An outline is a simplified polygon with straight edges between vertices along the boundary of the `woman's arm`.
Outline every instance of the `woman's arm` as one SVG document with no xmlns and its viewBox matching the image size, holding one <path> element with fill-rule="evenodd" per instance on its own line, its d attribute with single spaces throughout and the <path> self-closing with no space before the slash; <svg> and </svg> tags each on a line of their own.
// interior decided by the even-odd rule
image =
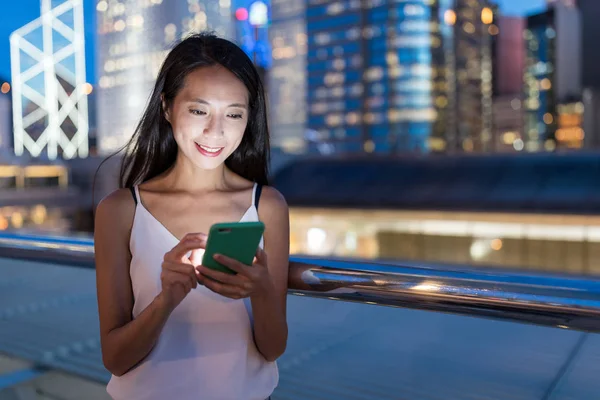
<svg viewBox="0 0 600 400">
<path fill-rule="evenodd" d="M 123 189 L 112 193 L 99 204 L 96 212 L 94 237 L 98 304 L 100 321 L 100 332 L 103 361 L 106 368 L 117 377 L 123 375 L 146 357 L 153 348 L 170 313 L 168 305 L 160 294 L 134 321 L 132 317 L 133 296 L 129 270 L 130 259 L 129 241 L 135 206 L 129 190 Z"/>
<path fill-rule="evenodd" d="M 284 353 L 287 343 L 288 331 L 286 315 L 286 305 L 288 285 L 289 253 L 289 211 L 286 201 L 278 191 L 270 187 L 265 187 L 259 205 L 259 214 L 265 225 L 264 242 L 268 268 L 272 286 L 269 290 L 259 292 L 251 297 L 251 301 L 254 318 L 254 332 L 257 348 L 268 361 L 274 361 Z"/>
</svg>

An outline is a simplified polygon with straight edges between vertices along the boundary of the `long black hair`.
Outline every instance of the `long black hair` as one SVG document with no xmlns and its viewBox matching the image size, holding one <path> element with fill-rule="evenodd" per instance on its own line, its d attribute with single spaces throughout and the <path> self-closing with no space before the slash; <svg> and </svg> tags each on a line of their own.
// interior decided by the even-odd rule
<svg viewBox="0 0 600 400">
<path fill-rule="evenodd" d="M 121 165 L 119 181 L 120 188 L 127 188 L 144 182 L 164 172 L 174 164 L 178 150 L 171 126 L 167 120 L 163 108 L 163 98 L 167 109 L 171 104 L 183 86 L 186 77 L 197 68 L 218 65 L 223 66 L 235 75 L 247 88 L 249 95 L 249 113 L 247 126 L 239 147 L 225 160 L 225 165 L 232 171 L 246 179 L 264 185 L 268 184 L 268 168 L 270 147 L 265 95 L 264 88 L 259 75 L 251 60 L 236 44 L 206 32 L 191 35 L 181 41 L 170 51 L 161 67 L 154 88 L 142 117 L 131 139 L 126 146 L 126 152 Z"/>
</svg>

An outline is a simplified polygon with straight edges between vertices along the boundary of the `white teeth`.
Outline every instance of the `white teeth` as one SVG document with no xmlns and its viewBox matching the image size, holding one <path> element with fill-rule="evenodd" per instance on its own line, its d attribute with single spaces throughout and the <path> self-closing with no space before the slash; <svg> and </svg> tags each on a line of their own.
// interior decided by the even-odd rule
<svg viewBox="0 0 600 400">
<path fill-rule="evenodd" d="M 215 153 L 221 150 L 221 148 L 212 148 L 200 145 L 201 148 L 206 151 L 211 153 Z"/>
</svg>

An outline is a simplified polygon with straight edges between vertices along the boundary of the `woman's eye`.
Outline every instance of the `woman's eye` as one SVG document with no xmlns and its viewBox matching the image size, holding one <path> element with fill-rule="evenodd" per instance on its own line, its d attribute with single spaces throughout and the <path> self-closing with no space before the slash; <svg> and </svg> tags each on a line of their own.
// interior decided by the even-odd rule
<svg viewBox="0 0 600 400">
<path fill-rule="evenodd" d="M 190 109 L 190 113 L 194 115 L 206 115 L 206 113 L 200 110 L 196 110 L 192 109 L 191 111 Z"/>
<path fill-rule="evenodd" d="M 229 117 L 235 119 L 240 119 L 244 116 L 241 114 L 230 114 Z"/>
</svg>

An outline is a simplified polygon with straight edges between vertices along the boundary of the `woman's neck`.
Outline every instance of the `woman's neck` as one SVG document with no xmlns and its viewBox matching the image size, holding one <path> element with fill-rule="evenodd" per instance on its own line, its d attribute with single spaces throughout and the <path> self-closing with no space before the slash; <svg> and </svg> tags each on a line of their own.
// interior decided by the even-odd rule
<svg viewBox="0 0 600 400">
<path fill-rule="evenodd" d="M 173 166 L 169 169 L 164 177 L 164 182 L 170 189 L 191 192 L 205 192 L 225 189 L 227 186 L 228 168 L 223 164 L 214 169 L 208 170 L 201 169 L 188 160 L 185 156 L 179 154 Z"/>
</svg>

